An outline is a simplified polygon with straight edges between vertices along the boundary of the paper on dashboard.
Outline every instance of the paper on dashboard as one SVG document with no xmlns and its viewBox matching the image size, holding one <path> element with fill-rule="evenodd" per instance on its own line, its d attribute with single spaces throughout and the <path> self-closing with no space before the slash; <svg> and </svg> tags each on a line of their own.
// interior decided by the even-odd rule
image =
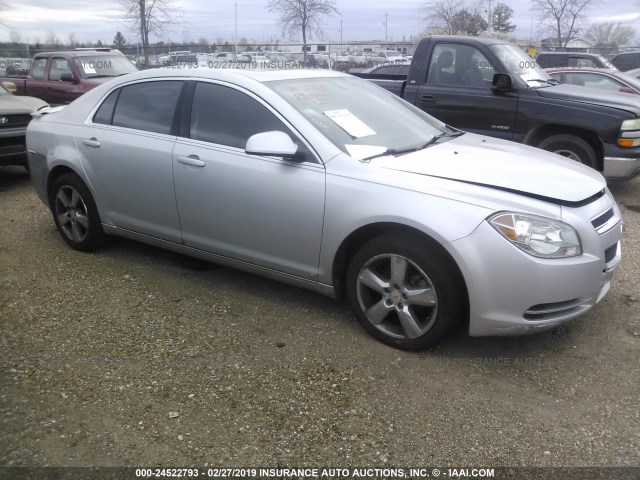
<svg viewBox="0 0 640 480">
<path fill-rule="evenodd" d="M 377 133 L 368 126 L 347 109 L 338 109 L 340 110 L 323 111 L 324 114 L 354 138 L 358 138 L 366 136 L 374 135 Z"/>
</svg>

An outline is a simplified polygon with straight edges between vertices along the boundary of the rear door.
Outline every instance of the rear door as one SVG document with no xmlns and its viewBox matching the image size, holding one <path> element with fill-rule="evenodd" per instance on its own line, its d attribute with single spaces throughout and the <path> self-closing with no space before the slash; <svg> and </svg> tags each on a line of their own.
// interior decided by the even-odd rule
<svg viewBox="0 0 640 480">
<path fill-rule="evenodd" d="M 416 106 L 451 126 L 467 131 L 508 139 L 512 139 L 516 119 L 518 98 L 517 91 L 503 92 L 495 92 L 491 89 L 493 76 L 498 70 L 492 61 L 478 48 L 474 46 L 453 42 L 442 41 L 434 44 L 431 53 L 426 76 L 420 80 L 416 100 Z"/>
<path fill-rule="evenodd" d="M 175 145 L 179 99 L 184 82 L 180 80 L 142 81 L 125 86 L 113 92 L 106 98 L 88 123 L 78 128 L 76 142 L 83 166 L 96 196 L 96 200 L 101 209 L 101 214 L 117 227 L 158 238 L 180 243 L 181 237 L 173 183 L 172 153 Z"/>
</svg>

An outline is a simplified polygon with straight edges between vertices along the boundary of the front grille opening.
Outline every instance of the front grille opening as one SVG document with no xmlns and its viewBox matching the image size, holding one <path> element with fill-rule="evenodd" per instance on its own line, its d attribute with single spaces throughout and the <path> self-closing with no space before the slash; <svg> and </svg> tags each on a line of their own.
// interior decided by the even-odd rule
<svg viewBox="0 0 640 480">
<path fill-rule="evenodd" d="M 531 307 L 524 313 L 523 317 L 525 320 L 534 321 L 560 319 L 565 317 L 579 314 L 589 308 L 589 307 L 583 304 L 588 300 L 584 298 L 577 298 L 566 301 L 542 304 L 538 304 Z"/>
<path fill-rule="evenodd" d="M 0 129 L 7 128 L 27 127 L 32 118 L 30 114 L 10 114 L 8 115 L 0 115 L 0 116 L 6 120 L 0 122 Z"/>
<path fill-rule="evenodd" d="M 604 255 L 605 253 L 605 263 L 607 264 L 611 262 L 616 257 L 617 251 L 618 243 L 616 243 L 605 250 Z"/>
<path fill-rule="evenodd" d="M 614 211 L 612 207 L 611 209 L 610 209 L 594 219 L 591 222 L 593 226 L 596 230 L 606 224 L 608 220 L 610 220 L 614 215 Z"/>
</svg>

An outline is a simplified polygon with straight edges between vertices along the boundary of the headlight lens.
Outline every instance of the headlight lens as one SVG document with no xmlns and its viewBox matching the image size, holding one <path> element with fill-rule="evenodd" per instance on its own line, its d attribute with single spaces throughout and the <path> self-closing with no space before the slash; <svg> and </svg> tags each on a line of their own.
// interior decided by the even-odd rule
<svg viewBox="0 0 640 480">
<path fill-rule="evenodd" d="M 581 255 L 582 249 L 579 236 L 575 229 L 564 223 L 541 217 L 512 213 L 499 213 L 489 218 L 489 223 L 508 240 L 516 246 L 532 256 L 544 258 L 566 258 Z"/>
</svg>

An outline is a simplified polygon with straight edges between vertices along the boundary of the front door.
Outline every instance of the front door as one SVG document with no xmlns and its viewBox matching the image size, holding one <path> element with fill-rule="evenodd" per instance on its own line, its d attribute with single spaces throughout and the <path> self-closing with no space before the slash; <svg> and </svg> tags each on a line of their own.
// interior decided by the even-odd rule
<svg viewBox="0 0 640 480">
<path fill-rule="evenodd" d="M 216 83 L 198 82 L 195 87 L 190 118 L 189 138 L 179 138 L 174 149 L 174 171 L 176 195 L 184 243 L 189 246 L 314 281 L 317 275 L 324 211 L 325 179 L 324 167 L 272 110 L 250 94 L 232 87 Z M 248 155 L 244 150 L 247 139 L 253 134 L 275 130 L 286 132 L 306 153 L 306 160 L 287 161 L 277 157 Z"/>
</svg>

